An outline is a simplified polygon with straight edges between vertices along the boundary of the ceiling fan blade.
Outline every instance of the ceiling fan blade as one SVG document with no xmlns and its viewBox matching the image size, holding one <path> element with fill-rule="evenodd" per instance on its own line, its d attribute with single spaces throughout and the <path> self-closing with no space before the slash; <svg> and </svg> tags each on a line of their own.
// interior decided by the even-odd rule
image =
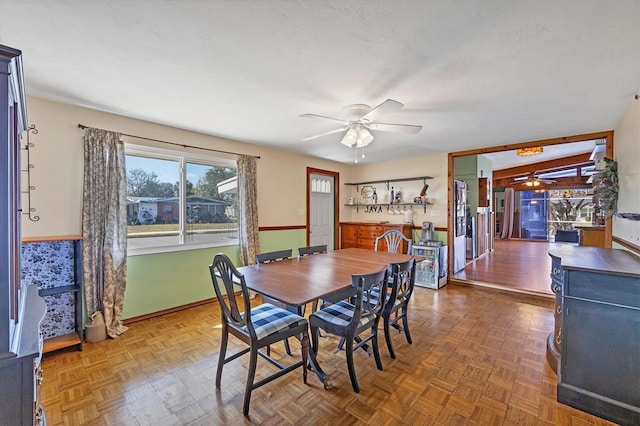
<svg viewBox="0 0 640 426">
<path fill-rule="evenodd" d="M 336 129 L 326 132 L 316 135 L 302 139 L 303 141 L 307 141 L 322 137 L 327 135 L 340 132 L 345 131 L 349 128 L 347 127 L 342 128 Z"/>
<path fill-rule="evenodd" d="M 383 102 L 377 106 L 373 108 L 366 114 L 360 118 L 361 121 L 366 122 L 371 122 L 376 120 L 381 113 L 393 112 L 401 109 L 404 105 L 396 100 L 388 99 Z"/>
<path fill-rule="evenodd" d="M 363 125 L 372 130 L 410 134 L 416 134 L 422 129 L 421 125 L 394 124 L 381 123 L 367 123 Z"/>
<path fill-rule="evenodd" d="M 306 113 L 308 114 L 301 114 L 300 117 L 317 119 L 335 121 L 345 125 L 349 124 L 346 120 L 330 117 L 314 114 L 310 114 Z"/>
</svg>

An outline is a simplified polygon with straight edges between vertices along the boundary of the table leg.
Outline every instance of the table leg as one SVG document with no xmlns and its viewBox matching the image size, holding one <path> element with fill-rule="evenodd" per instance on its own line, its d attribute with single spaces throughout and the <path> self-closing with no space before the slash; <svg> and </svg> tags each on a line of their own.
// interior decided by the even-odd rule
<svg viewBox="0 0 640 426">
<path fill-rule="evenodd" d="M 312 347 L 309 347 L 308 360 L 309 358 L 309 369 L 313 370 L 316 374 L 318 378 L 323 384 L 325 390 L 330 389 L 332 386 L 331 378 L 322 370 L 317 360 L 315 352 Z"/>
</svg>

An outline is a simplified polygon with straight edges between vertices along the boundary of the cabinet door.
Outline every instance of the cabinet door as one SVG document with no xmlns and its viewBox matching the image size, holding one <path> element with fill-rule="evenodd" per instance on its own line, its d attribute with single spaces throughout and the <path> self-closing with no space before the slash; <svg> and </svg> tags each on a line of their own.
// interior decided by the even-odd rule
<svg viewBox="0 0 640 426">
<path fill-rule="evenodd" d="M 488 182 L 488 178 L 478 178 L 478 187 L 479 191 L 478 196 L 478 207 L 488 207 L 489 205 Z"/>
<path fill-rule="evenodd" d="M 640 407 L 640 393 L 637 386 L 640 375 L 640 357 L 637 352 L 640 345 L 640 313 L 637 309 L 578 299 L 566 298 L 564 304 L 564 313 L 563 322 L 565 334 L 561 366 L 561 387 L 567 385 L 579 390 L 580 393 L 588 393 L 603 397 L 635 407 Z M 560 391 L 558 401 L 566 403 L 564 391 Z"/>
<path fill-rule="evenodd" d="M 357 245 L 357 226 L 353 225 L 341 224 L 341 248 L 355 248 Z"/>
</svg>

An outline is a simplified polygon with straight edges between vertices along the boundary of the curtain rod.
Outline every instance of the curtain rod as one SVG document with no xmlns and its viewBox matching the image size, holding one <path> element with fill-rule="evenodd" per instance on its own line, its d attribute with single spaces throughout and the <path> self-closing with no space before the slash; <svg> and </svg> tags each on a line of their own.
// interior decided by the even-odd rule
<svg viewBox="0 0 640 426">
<path fill-rule="evenodd" d="M 246 155 L 238 153 L 227 151 L 201 147 L 183 144 L 145 137 L 129 134 L 124 133 L 120 133 L 121 135 L 146 140 L 168 144 L 185 148 L 190 148 L 208 151 L 228 154 L 237 155 Z M 95 128 L 88 126 L 82 124 L 78 124 L 79 129 Z M 260 156 L 256 156 L 252 156 L 257 159 L 261 158 Z M 95 129 L 108 131 L 109 130 L 96 128 Z"/>
</svg>

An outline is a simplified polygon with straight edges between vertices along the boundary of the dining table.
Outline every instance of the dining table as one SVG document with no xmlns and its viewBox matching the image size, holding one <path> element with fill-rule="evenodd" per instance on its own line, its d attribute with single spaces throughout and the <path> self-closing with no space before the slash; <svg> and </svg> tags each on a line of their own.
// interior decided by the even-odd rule
<svg viewBox="0 0 640 426">
<path fill-rule="evenodd" d="M 352 274 L 367 274 L 375 272 L 394 263 L 406 262 L 411 259 L 411 255 L 395 253 L 379 252 L 370 250 L 354 248 L 347 248 L 314 255 L 291 258 L 286 260 L 238 267 L 238 271 L 244 275 L 247 288 L 255 292 L 277 300 L 291 307 L 295 307 L 300 315 L 305 305 L 316 300 L 347 295 L 352 291 Z M 323 371 L 318 363 L 315 352 L 310 347 L 309 354 L 309 366 L 316 374 L 327 390 L 331 387 L 330 377 Z"/>
</svg>

